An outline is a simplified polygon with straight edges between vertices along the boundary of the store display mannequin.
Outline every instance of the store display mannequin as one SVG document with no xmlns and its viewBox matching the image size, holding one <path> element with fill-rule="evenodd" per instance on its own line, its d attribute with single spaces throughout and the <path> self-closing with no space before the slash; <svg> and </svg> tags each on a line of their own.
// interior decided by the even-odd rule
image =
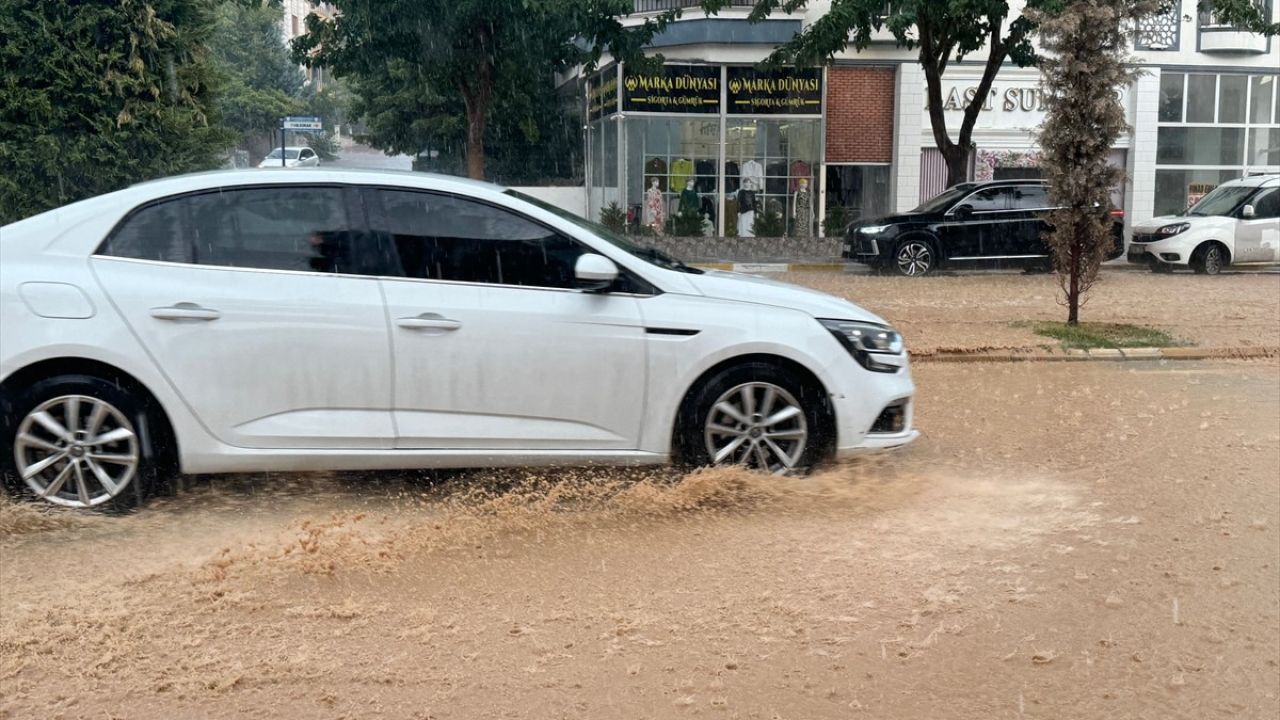
<svg viewBox="0 0 1280 720">
<path fill-rule="evenodd" d="M 756 193 L 763 188 L 764 172 L 763 166 L 755 160 L 749 160 L 742 164 L 741 173 L 741 184 L 738 193 L 738 218 L 737 227 L 739 237 L 754 237 L 754 220 L 756 200 Z"/>
<path fill-rule="evenodd" d="M 699 209 L 700 199 L 698 194 L 695 189 L 695 182 L 692 178 L 686 181 L 685 187 L 680 194 L 679 211 L 682 213 L 697 213 Z"/>
<path fill-rule="evenodd" d="M 808 180 L 801 177 L 798 181 L 797 191 L 794 193 L 793 204 L 794 225 L 796 237 L 806 238 L 812 235 L 813 204 L 812 195 L 808 187 Z"/>
<path fill-rule="evenodd" d="M 644 209 L 645 225 L 651 227 L 657 235 L 662 235 L 665 227 L 665 212 L 663 204 L 663 194 L 660 188 L 658 177 L 650 179 L 650 186 L 645 195 Z"/>
</svg>

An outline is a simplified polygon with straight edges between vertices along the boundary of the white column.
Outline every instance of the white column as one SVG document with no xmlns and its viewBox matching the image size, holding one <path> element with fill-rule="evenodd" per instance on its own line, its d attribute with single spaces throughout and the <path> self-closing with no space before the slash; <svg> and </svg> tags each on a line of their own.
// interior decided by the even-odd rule
<svg viewBox="0 0 1280 720">
<path fill-rule="evenodd" d="M 922 123 L 924 103 L 924 82 L 923 71 L 916 62 L 907 62 L 899 65 L 896 78 L 895 97 L 893 167 L 894 179 L 893 207 L 898 213 L 909 210 L 919 205 L 920 166 Z"/>
<path fill-rule="evenodd" d="M 1153 68 L 1136 80 L 1134 87 L 1134 107 L 1132 137 L 1132 144 L 1129 152 L 1128 167 L 1130 190 L 1127 194 L 1129 206 L 1126 210 L 1126 235 L 1135 224 L 1149 219 L 1153 216 L 1155 199 L 1155 173 L 1157 141 L 1160 76 L 1160 68 Z"/>
</svg>

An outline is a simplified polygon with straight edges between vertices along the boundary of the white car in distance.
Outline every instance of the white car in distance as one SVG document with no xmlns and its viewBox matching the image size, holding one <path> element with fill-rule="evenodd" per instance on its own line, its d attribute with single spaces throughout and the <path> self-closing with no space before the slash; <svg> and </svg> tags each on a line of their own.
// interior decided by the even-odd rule
<svg viewBox="0 0 1280 720">
<path fill-rule="evenodd" d="M 284 147 L 284 163 L 281 162 L 281 148 L 277 147 L 268 154 L 259 165 L 259 168 L 280 168 L 317 167 L 320 163 L 319 158 L 315 151 L 308 147 Z"/>
<path fill-rule="evenodd" d="M 752 276 L 697 270 L 573 215 L 493 185 L 419 173 L 318 170 L 302 175 L 239 170 L 172 177 L 92 198 L 0 228 L 0 471 L 18 493 L 62 506 L 123 508 L 139 504 L 173 473 L 439 468 L 598 464 L 737 463 L 775 474 L 859 452 L 897 447 L 912 441 L 912 381 L 902 340 L 882 319 L 840 298 Z"/>
<path fill-rule="evenodd" d="M 1232 265 L 1280 262 L 1280 175 L 1271 174 L 1248 177 L 1229 181 L 1212 190 L 1183 214 L 1155 218 L 1134 227 L 1127 260 L 1134 264 L 1147 265 L 1155 272 L 1169 272 L 1175 269 L 1189 267 L 1197 273 L 1215 275 Z"/>
</svg>

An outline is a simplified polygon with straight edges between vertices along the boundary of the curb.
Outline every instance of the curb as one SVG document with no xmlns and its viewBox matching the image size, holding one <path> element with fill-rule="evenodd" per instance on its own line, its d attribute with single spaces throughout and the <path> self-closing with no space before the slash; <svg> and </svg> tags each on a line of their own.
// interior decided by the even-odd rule
<svg viewBox="0 0 1280 720">
<path fill-rule="evenodd" d="M 1060 362 L 1105 361 L 1113 362 L 1150 360 L 1212 360 L 1274 358 L 1280 357 L 1280 347 L 1177 348 L 1159 348 L 1149 347 L 1120 349 L 1102 348 L 1086 350 L 1072 349 L 1055 351 L 1035 350 L 948 351 L 911 354 L 910 358 L 913 363 L 945 362 L 956 363 L 1007 362 Z"/>
<path fill-rule="evenodd" d="M 691 262 L 692 266 L 706 270 L 719 270 L 751 274 L 774 273 L 781 273 L 801 271 L 841 271 L 846 267 L 844 262 L 800 262 L 796 263 L 780 262 Z"/>
</svg>

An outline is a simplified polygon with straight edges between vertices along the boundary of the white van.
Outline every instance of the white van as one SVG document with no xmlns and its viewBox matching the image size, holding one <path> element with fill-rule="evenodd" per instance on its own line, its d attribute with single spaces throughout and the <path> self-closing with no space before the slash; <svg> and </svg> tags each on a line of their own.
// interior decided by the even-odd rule
<svg viewBox="0 0 1280 720">
<path fill-rule="evenodd" d="M 1135 226 L 1128 254 L 1129 263 L 1148 265 L 1154 272 L 1168 272 L 1181 267 L 1190 267 L 1197 273 L 1215 275 L 1229 265 L 1280 262 L 1280 175 L 1270 174 L 1229 181 L 1214 189 L 1183 214 L 1153 218 Z"/>
</svg>

